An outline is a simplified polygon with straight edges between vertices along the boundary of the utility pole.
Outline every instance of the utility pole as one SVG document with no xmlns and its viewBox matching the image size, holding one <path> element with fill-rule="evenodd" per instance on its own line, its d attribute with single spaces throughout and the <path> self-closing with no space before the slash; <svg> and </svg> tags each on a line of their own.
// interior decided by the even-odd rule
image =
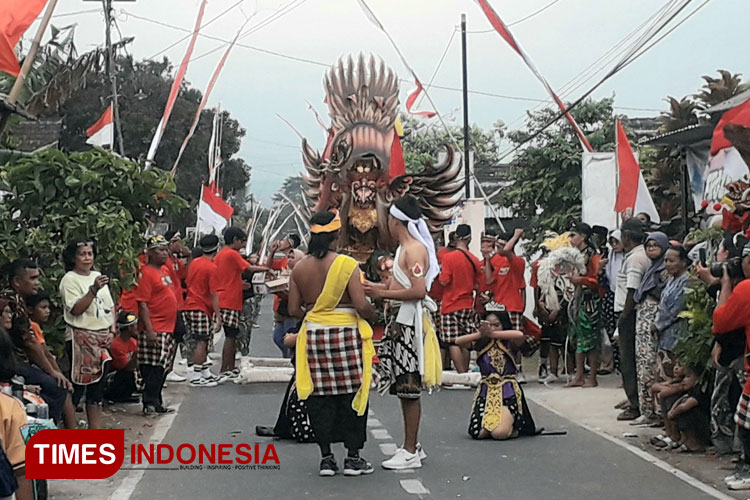
<svg viewBox="0 0 750 500">
<path fill-rule="evenodd" d="M 467 58 L 466 15 L 462 13 L 461 18 L 462 61 L 463 85 L 463 111 L 464 153 L 463 157 L 465 174 L 465 198 L 468 200 L 471 196 L 471 183 L 472 181 L 470 171 L 470 129 L 468 113 L 468 85 Z"/>
<path fill-rule="evenodd" d="M 107 56 L 106 61 L 106 73 L 111 85 L 113 113 L 113 119 L 118 142 L 119 150 L 121 156 L 125 156 L 120 118 L 119 114 L 118 97 L 116 79 L 114 72 L 114 58 L 111 37 L 112 11 L 112 0 L 102 0 L 106 27 L 105 29 Z M 111 148 L 114 152 L 114 143 Z"/>
</svg>

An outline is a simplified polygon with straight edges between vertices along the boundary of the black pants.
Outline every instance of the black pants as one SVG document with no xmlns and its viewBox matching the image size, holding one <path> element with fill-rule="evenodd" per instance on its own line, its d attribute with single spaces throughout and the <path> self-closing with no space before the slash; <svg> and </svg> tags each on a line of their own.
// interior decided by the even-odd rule
<svg viewBox="0 0 750 500">
<path fill-rule="evenodd" d="M 24 362 L 18 362 L 16 369 L 17 374 L 23 376 L 26 385 L 37 385 L 41 387 L 41 396 L 48 405 L 50 417 L 57 423 L 62 420 L 63 407 L 68 396 L 67 390 L 59 387 L 56 380 L 46 373 L 37 367 Z"/>
<path fill-rule="evenodd" d="M 165 381 L 166 374 L 164 368 L 159 366 L 140 364 L 139 366 L 144 385 L 142 401 L 144 406 L 148 404 L 158 406 L 162 405 L 162 388 Z"/>
<path fill-rule="evenodd" d="M 620 369 L 623 382 L 623 387 L 631 408 L 635 409 L 639 409 L 638 389 L 636 363 L 635 340 L 635 334 L 636 315 L 634 311 L 630 315 L 621 317 L 619 324 L 620 364 Z"/>
<path fill-rule="evenodd" d="M 106 388 L 104 396 L 108 401 L 118 402 L 127 401 L 136 390 L 135 379 L 135 372 L 131 370 L 118 370 L 112 375 Z"/>
<path fill-rule="evenodd" d="M 316 441 L 323 450 L 329 447 L 331 443 L 342 442 L 348 451 L 356 452 L 363 448 L 366 440 L 367 409 L 362 416 L 358 416 L 356 411 L 351 408 L 355 393 L 350 394 L 327 396 L 310 396 L 306 402 L 310 422 L 316 437 Z"/>
<path fill-rule="evenodd" d="M 738 432 L 739 437 L 742 447 L 743 455 L 743 459 L 746 464 L 750 465 L 750 431 L 741 426 L 738 426 L 739 434 Z"/>
</svg>

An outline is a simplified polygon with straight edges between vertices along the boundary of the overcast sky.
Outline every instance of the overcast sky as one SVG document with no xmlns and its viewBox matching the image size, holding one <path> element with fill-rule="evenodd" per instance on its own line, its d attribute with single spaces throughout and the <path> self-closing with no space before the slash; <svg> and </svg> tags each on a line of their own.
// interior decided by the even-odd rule
<svg viewBox="0 0 750 500">
<path fill-rule="evenodd" d="M 304 102 L 308 99 L 324 116 L 322 80 L 326 68 L 319 65 L 293 60 L 236 46 L 209 100 L 209 107 L 221 102 L 247 131 L 240 154 L 253 168 L 252 191 L 267 203 L 285 178 L 301 169 L 297 136 L 275 116 L 281 114 L 321 149 L 325 135 Z M 634 116 L 656 115 L 666 95 L 681 96 L 695 91 L 701 84 L 700 76 L 724 67 L 734 72 L 750 73 L 748 51 L 750 44 L 750 0 L 714 0 L 633 64 L 604 84 L 595 94 L 596 98 L 615 94 L 618 112 Z M 287 13 L 241 39 L 242 44 L 331 65 L 342 55 L 363 52 L 379 55 L 403 78 L 409 76 L 385 36 L 366 19 L 355 0 L 246 0 L 202 30 L 204 34 L 229 40 L 249 16 L 246 32 L 287 6 Z M 514 35 L 555 89 L 560 89 L 655 12 L 667 0 L 559 0 L 541 13 L 511 27 Z M 424 83 L 432 76 L 462 13 L 466 13 L 469 31 L 487 30 L 490 26 L 473 0 L 367 0 Z M 176 64 L 184 56 L 187 39 L 163 52 L 186 33 L 134 17 L 148 18 L 192 31 L 200 0 L 114 0 L 121 34 L 136 37 L 129 49 L 137 59 L 168 56 Z M 469 33 L 469 89 L 518 98 L 547 99 L 545 91 L 519 58 L 496 33 Z M 486 127 L 499 119 L 514 128 L 522 127 L 524 112 L 537 104 L 529 101 L 472 94 L 469 101 L 470 121 Z M 202 91 L 223 52 L 223 42 L 200 37 L 185 78 Z M 52 22 L 59 26 L 77 22 L 76 42 L 81 52 L 103 42 L 103 21 L 100 11 L 57 17 Z M 489 0 L 505 23 L 513 23 L 549 4 L 552 0 Z M 457 31 L 434 83 L 441 86 L 461 88 L 460 35 Z M 461 123 L 461 92 L 433 88 L 431 93 L 442 115 L 454 114 Z M 60 0 L 55 14 L 96 10 L 100 1 Z M 238 0 L 209 0 L 204 23 L 231 7 Z M 593 78 L 571 93 L 560 92 L 563 97 L 574 100 L 597 80 Z M 402 82 L 402 103 L 413 86 Z M 685 14 L 704 1 L 694 0 Z"/>
</svg>

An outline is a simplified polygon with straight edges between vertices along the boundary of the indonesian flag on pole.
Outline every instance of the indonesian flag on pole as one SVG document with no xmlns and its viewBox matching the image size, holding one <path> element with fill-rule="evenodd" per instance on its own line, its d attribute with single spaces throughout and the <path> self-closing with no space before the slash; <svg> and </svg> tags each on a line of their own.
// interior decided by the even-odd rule
<svg viewBox="0 0 750 500">
<path fill-rule="evenodd" d="M 653 222 L 657 223 L 661 222 L 660 218 L 632 149 L 619 118 L 616 122 L 617 130 L 617 149 L 616 154 L 619 179 L 615 207 L 615 211 L 632 216 L 636 214 L 644 212 L 648 214 Z"/>
<path fill-rule="evenodd" d="M 113 105 L 109 105 L 99 120 L 86 130 L 87 138 L 86 143 L 102 147 L 106 145 L 112 146 L 114 142 Z"/>
<path fill-rule="evenodd" d="M 198 209 L 197 231 L 204 234 L 208 233 L 215 234 L 220 234 L 228 224 L 235 210 L 221 197 L 221 193 L 214 183 L 203 187 Z"/>
<path fill-rule="evenodd" d="M 0 70 L 16 77 L 20 74 L 20 68 L 14 48 L 22 36 L 42 10 L 48 0 L 1 0 L 0 5 Z"/>
<path fill-rule="evenodd" d="M 725 112 L 719 121 L 713 133 L 710 151 L 712 155 L 716 155 L 720 150 L 734 146 L 730 142 L 724 135 L 724 128 L 726 125 L 733 124 L 741 125 L 745 127 L 750 127 L 750 99 L 742 104 Z"/>
<path fill-rule="evenodd" d="M 543 77 L 530 58 L 521 47 L 508 28 L 491 6 L 487 0 L 476 0 L 492 26 L 498 33 L 522 59 L 535 76 L 543 85 L 549 94 L 558 106 L 576 133 L 583 148 L 591 153 L 593 149 L 574 118 L 568 113 L 564 104 L 554 91 L 546 79 Z"/>
<path fill-rule="evenodd" d="M 148 167 L 155 157 L 158 147 L 160 141 L 170 116 L 182 82 L 184 78 L 199 32 L 207 1 L 203 0 L 201 4 L 197 20 L 186 52 L 173 82 L 163 115 L 158 125 L 147 154 L 146 165 Z"/>
</svg>

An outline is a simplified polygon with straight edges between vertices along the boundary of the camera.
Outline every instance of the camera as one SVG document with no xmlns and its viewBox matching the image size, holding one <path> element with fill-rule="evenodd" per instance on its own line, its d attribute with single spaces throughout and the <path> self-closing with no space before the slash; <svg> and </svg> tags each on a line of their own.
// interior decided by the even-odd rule
<svg viewBox="0 0 750 500">
<path fill-rule="evenodd" d="M 725 266 L 731 279 L 744 279 L 744 274 L 742 268 L 742 259 L 739 257 L 733 257 L 724 262 L 716 262 L 711 264 L 710 271 L 711 275 L 717 278 L 721 278 L 723 275 L 723 269 Z"/>
</svg>

